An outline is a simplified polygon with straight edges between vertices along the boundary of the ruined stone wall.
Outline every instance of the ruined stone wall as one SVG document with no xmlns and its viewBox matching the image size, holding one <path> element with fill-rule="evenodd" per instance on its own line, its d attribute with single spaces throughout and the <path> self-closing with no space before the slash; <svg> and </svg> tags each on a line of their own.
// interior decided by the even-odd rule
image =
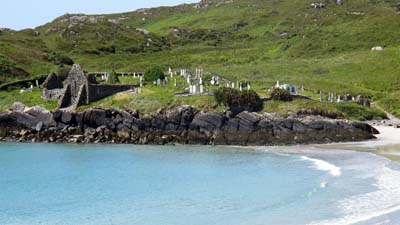
<svg viewBox="0 0 400 225">
<path fill-rule="evenodd" d="M 60 99 L 59 102 L 59 108 L 64 108 L 69 107 L 72 103 L 72 98 L 71 87 L 72 86 L 68 85 L 64 88 L 63 94 Z"/>
<path fill-rule="evenodd" d="M 133 89 L 137 87 L 137 85 L 99 85 L 89 84 L 88 87 L 88 89 L 89 103 L 117 93 Z"/>
<path fill-rule="evenodd" d="M 74 103 L 74 107 L 76 108 L 82 105 L 85 105 L 90 103 L 89 100 L 88 91 L 87 93 L 88 87 L 88 85 L 85 85 L 81 86 L 77 97 Z"/>
<path fill-rule="evenodd" d="M 47 99 L 54 99 L 58 100 L 62 97 L 64 93 L 64 89 L 62 88 L 60 89 L 54 89 L 50 90 L 46 89 L 43 89 L 42 94 L 42 98 Z"/>
<path fill-rule="evenodd" d="M 81 86 L 87 84 L 88 82 L 87 78 L 86 78 L 84 73 L 79 64 L 74 64 L 70 71 L 68 76 L 65 82 L 66 84 L 70 85 L 72 97 L 75 99 L 78 97 L 78 93 L 80 89 Z"/>
</svg>

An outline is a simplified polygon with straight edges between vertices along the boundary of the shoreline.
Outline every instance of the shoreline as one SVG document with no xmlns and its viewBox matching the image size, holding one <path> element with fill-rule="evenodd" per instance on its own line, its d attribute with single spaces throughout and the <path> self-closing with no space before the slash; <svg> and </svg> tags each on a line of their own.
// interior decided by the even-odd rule
<svg viewBox="0 0 400 225">
<path fill-rule="evenodd" d="M 377 138 L 374 140 L 369 140 L 358 142 L 339 143 L 335 143 L 310 145 L 318 149 L 324 150 L 325 149 L 333 149 L 331 148 L 337 149 L 354 151 L 372 153 L 376 155 L 381 156 L 388 159 L 392 161 L 400 162 L 400 129 L 390 126 L 373 126 L 381 133 L 376 135 Z"/>
</svg>

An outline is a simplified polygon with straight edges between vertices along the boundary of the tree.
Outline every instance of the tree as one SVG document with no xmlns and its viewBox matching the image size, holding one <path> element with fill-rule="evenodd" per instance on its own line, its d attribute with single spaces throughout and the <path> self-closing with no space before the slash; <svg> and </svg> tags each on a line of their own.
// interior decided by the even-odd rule
<svg viewBox="0 0 400 225">
<path fill-rule="evenodd" d="M 159 66 L 155 66 L 148 68 L 145 72 L 144 76 L 144 80 L 150 82 L 152 82 L 158 80 L 158 79 L 163 80 L 165 79 L 165 75 L 162 68 Z"/>
<path fill-rule="evenodd" d="M 108 83 L 115 84 L 120 82 L 119 78 L 118 77 L 118 76 L 114 70 L 109 74 L 108 79 Z"/>
<path fill-rule="evenodd" d="M 255 111 L 260 111 L 263 107 L 263 103 L 259 96 L 255 91 L 251 90 L 246 90 L 240 91 L 235 89 L 229 88 L 224 87 L 217 90 L 214 95 L 216 103 L 219 105 L 223 105 L 228 107 L 234 111 L 243 111 L 245 110 L 254 112 Z"/>
<path fill-rule="evenodd" d="M 271 99 L 275 101 L 292 101 L 293 99 L 293 98 L 289 91 L 285 89 L 275 88 L 274 88 L 271 94 Z"/>
</svg>

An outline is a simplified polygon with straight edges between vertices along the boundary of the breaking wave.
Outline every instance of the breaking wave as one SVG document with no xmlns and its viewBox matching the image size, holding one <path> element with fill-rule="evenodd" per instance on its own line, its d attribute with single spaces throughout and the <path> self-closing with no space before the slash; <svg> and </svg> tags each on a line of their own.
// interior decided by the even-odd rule
<svg viewBox="0 0 400 225">
<path fill-rule="evenodd" d="M 322 160 L 311 158 L 304 156 L 302 156 L 301 159 L 313 162 L 313 164 L 314 164 L 312 168 L 323 171 L 329 172 L 331 175 L 336 177 L 341 175 L 341 168 L 334 165 L 328 162 Z"/>
<path fill-rule="evenodd" d="M 390 161 L 388 159 L 386 162 L 375 169 L 374 174 L 374 178 L 376 182 L 374 185 L 377 189 L 376 191 L 361 194 L 350 197 L 343 200 L 338 203 L 338 208 L 343 211 L 344 217 L 336 219 L 320 221 L 312 224 L 315 225 L 336 225 L 355 224 L 364 223 L 374 219 L 380 220 L 380 217 L 400 211 L 400 171 L 389 168 Z M 388 222 L 386 217 L 386 222 Z"/>
</svg>

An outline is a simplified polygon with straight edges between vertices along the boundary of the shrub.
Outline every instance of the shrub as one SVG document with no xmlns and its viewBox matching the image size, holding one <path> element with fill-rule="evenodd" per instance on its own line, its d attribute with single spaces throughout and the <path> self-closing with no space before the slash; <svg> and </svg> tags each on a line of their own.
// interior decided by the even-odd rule
<svg viewBox="0 0 400 225">
<path fill-rule="evenodd" d="M 116 53 L 116 48 L 113 44 L 112 46 L 104 46 L 97 49 L 100 51 L 114 54 Z"/>
<path fill-rule="evenodd" d="M 50 53 L 48 57 L 48 60 L 55 64 L 60 66 L 65 65 L 73 65 L 74 63 L 74 61 L 70 58 L 68 56 L 52 52 L 54 53 Z"/>
<path fill-rule="evenodd" d="M 293 99 L 293 98 L 288 90 L 278 88 L 274 88 L 271 94 L 271 99 L 275 101 L 292 101 Z"/>
<path fill-rule="evenodd" d="M 108 79 L 108 83 L 115 84 L 120 82 L 118 77 L 115 71 L 112 71 L 109 75 Z"/>
<path fill-rule="evenodd" d="M 297 112 L 297 115 L 317 115 L 333 119 L 341 119 L 345 118 L 345 116 L 342 112 L 332 111 L 328 109 L 322 108 L 312 108 L 310 109 L 302 109 Z"/>
<path fill-rule="evenodd" d="M 158 79 L 164 80 L 165 79 L 165 75 L 162 68 L 158 66 L 154 66 L 149 68 L 145 71 L 144 78 L 144 80 L 150 82 L 156 81 Z"/>
<path fill-rule="evenodd" d="M 224 87 L 217 90 L 215 93 L 214 97 L 217 104 L 226 106 L 230 108 L 230 110 L 237 111 L 243 111 L 245 110 L 254 112 L 255 111 L 260 111 L 263 107 L 263 103 L 259 96 L 255 91 L 251 90 L 237 91 L 239 90 Z"/>
<path fill-rule="evenodd" d="M 347 118 L 363 121 L 377 119 L 377 120 L 384 119 L 386 118 L 386 114 L 383 112 L 379 110 L 372 108 L 365 107 L 361 105 L 359 105 L 355 103 L 339 103 L 341 104 L 337 104 L 337 108 L 344 114 L 345 114 Z"/>
</svg>

